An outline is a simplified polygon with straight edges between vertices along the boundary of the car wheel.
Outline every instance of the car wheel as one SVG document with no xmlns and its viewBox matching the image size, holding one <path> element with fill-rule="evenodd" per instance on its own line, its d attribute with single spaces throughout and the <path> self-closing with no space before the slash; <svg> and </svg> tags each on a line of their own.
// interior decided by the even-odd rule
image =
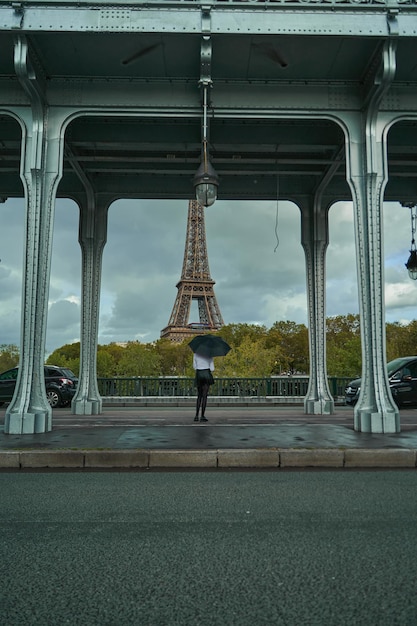
<svg viewBox="0 0 417 626">
<path fill-rule="evenodd" d="M 46 392 L 47 397 L 49 405 L 53 408 L 59 407 L 62 403 L 62 399 L 60 394 L 57 390 L 53 389 L 47 389 Z"/>
</svg>

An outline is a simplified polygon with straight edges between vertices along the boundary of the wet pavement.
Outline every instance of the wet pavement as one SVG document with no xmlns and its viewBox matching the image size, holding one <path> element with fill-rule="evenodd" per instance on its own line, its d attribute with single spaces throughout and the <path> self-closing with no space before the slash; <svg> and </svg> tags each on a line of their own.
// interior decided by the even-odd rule
<svg viewBox="0 0 417 626">
<path fill-rule="evenodd" d="M 130 450 L 140 449 L 157 450 L 238 450 L 277 448 L 321 449 L 325 448 L 344 449 L 356 448 L 373 449 L 387 449 L 392 448 L 417 449 L 417 409 L 400 410 L 402 432 L 395 434 L 376 434 L 358 433 L 353 430 L 353 409 L 345 406 L 336 407 L 334 414 L 329 416 L 315 415 L 304 415 L 302 406 L 259 406 L 241 407 L 230 405 L 209 407 L 207 413 L 208 423 L 193 423 L 194 407 L 152 406 L 105 406 L 100 416 L 73 416 L 69 408 L 53 410 L 53 430 L 48 433 L 32 435 L 7 435 L 3 433 L 4 407 L 0 410 L 0 451 L 25 450 L 63 450 L 67 449 Z"/>
</svg>

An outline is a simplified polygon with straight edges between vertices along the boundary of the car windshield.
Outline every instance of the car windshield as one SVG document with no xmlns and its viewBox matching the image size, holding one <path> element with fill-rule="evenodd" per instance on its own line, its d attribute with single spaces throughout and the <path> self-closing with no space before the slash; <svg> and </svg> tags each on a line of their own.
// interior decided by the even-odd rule
<svg viewBox="0 0 417 626">
<path fill-rule="evenodd" d="M 75 374 L 69 369 L 67 368 L 61 368 L 62 373 L 69 378 L 76 378 Z"/>
<path fill-rule="evenodd" d="M 391 361 L 387 364 L 387 370 L 388 376 L 390 376 L 397 370 L 402 367 L 411 360 L 408 356 L 407 358 L 398 358 Z"/>
</svg>

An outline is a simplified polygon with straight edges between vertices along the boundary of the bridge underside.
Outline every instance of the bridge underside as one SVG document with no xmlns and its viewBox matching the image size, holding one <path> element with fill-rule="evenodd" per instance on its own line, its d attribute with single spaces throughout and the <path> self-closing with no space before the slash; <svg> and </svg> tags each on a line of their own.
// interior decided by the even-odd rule
<svg viewBox="0 0 417 626">
<path fill-rule="evenodd" d="M 356 234 L 364 368 L 362 396 L 355 411 L 355 429 L 376 432 L 399 431 L 398 411 L 392 401 L 385 373 L 385 353 L 381 216 L 383 200 L 417 202 L 417 6 L 415 2 L 239 2 L 154 2 L 30 0 L 0 5 L 0 198 L 26 196 L 28 225 L 23 299 L 20 379 L 6 418 L 7 432 L 42 432 L 51 428 L 51 416 L 41 382 L 47 308 L 52 219 L 55 197 L 71 197 L 80 205 L 80 241 L 83 257 L 82 353 L 79 391 L 72 406 L 77 413 L 93 413 L 102 410 L 95 375 L 101 256 L 106 237 L 108 205 L 118 198 L 194 198 L 193 178 L 201 160 L 204 88 L 208 89 L 207 124 L 210 159 L 219 177 L 219 199 L 291 199 L 299 205 L 302 217 L 302 242 L 306 255 L 311 361 L 310 384 L 305 403 L 306 412 L 332 412 L 333 402 L 327 386 L 325 359 L 325 251 L 328 243 L 327 210 L 335 200 L 352 200 L 355 208 Z"/>
</svg>

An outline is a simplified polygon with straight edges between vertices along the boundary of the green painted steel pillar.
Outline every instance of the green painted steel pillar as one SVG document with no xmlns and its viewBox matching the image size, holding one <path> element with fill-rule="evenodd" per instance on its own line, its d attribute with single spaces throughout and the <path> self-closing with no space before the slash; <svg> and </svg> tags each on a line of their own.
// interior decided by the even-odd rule
<svg viewBox="0 0 417 626">
<path fill-rule="evenodd" d="M 304 401 L 304 410 L 306 414 L 332 414 L 334 410 L 334 401 L 329 389 L 327 376 L 326 357 L 326 332 L 325 323 L 326 319 L 325 304 L 325 257 L 328 244 L 328 210 L 322 206 L 321 193 L 317 193 L 314 198 L 309 198 L 302 210 L 302 244 L 304 249 L 306 262 L 308 312 L 309 322 L 310 372 L 308 388 Z"/>
<path fill-rule="evenodd" d="M 378 109 L 395 73 L 395 43 L 388 41 L 384 46 L 380 65 L 369 88 L 365 112 L 353 114 L 347 120 L 349 132 L 347 150 L 347 178 L 352 190 L 354 205 L 356 247 L 362 346 L 362 379 L 360 396 L 354 410 L 354 427 L 357 431 L 375 433 L 394 433 L 400 431 L 399 411 L 392 398 L 386 370 L 385 308 L 384 297 L 383 220 L 383 205 L 384 191 L 388 176 L 387 172 L 386 139 L 388 124 Z"/>
<path fill-rule="evenodd" d="M 102 258 L 103 251 L 107 238 L 108 201 L 98 200 L 96 195 L 89 191 L 87 195 L 87 201 L 80 209 L 80 218 L 79 241 L 82 253 L 82 283 L 80 361 L 80 368 L 78 388 L 71 405 L 73 414 L 86 415 L 100 414 L 102 410 L 102 402 L 97 383 L 97 354 Z"/>
<path fill-rule="evenodd" d="M 22 177 L 25 189 L 26 213 L 25 246 L 22 299 L 21 336 L 19 371 L 14 396 L 6 411 L 4 431 L 8 434 L 29 434 L 46 432 L 52 430 L 52 411 L 46 396 L 44 377 L 44 362 L 53 230 L 56 190 L 60 177 L 63 149 L 60 120 L 51 113 L 45 100 L 42 80 L 37 78 L 34 60 L 30 57 L 27 39 L 23 36 L 18 36 L 15 45 L 15 69 L 29 102 L 20 115 L 25 129 L 22 141 Z"/>
</svg>

